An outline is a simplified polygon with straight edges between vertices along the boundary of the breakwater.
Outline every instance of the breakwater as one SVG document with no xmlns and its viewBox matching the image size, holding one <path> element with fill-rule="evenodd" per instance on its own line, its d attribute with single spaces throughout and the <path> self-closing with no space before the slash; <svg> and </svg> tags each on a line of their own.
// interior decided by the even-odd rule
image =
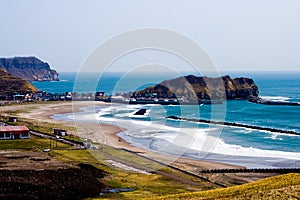
<svg viewBox="0 0 300 200">
<path fill-rule="evenodd" d="M 224 126 L 230 126 L 234 127 L 247 128 L 257 130 L 272 132 L 277 133 L 283 133 L 287 134 L 300 135 L 300 132 L 292 131 L 291 130 L 277 129 L 268 127 L 264 127 L 251 125 L 236 123 L 232 122 L 218 121 L 209 120 L 201 119 L 194 119 L 181 117 L 173 116 L 168 116 L 167 119 L 180 120 L 188 121 L 193 122 L 198 122 L 202 123 L 219 125 Z"/>
<path fill-rule="evenodd" d="M 294 102 L 280 101 L 276 101 L 266 100 L 259 97 L 250 97 L 248 100 L 249 102 L 254 103 L 268 105 L 275 105 L 290 106 L 300 106 L 300 102 Z"/>
<path fill-rule="evenodd" d="M 255 168 L 251 169 L 219 169 L 203 170 L 199 172 L 202 173 L 208 173 L 206 174 L 215 173 L 275 173 L 279 174 L 294 173 L 298 173 L 300 172 L 300 168 Z"/>
</svg>

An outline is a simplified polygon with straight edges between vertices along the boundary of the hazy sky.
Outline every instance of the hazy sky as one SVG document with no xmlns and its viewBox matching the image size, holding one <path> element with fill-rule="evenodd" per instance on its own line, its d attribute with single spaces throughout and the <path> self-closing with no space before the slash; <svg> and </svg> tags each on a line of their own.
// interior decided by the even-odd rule
<svg viewBox="0 0 300 200">
<path fill-rule="evenodd" d="M 266 71 L 289 70 L 300 71 L 300 0 L 202 0 L 80 0 L 0 0 L 0 57 L 7 57 L 22 55 L 34 55 L 50 63 L 52 67 L 60 71 L 76 71 L 90 53 L 94 49 L 105 40 L 117 34 L 128 30 L 146 27 L 157 27 L 171 29 L 186 35 L 203 46 L 220 70 L 226 71 L 230 70 L 251 71 L 261 70 Z M 119 63 L 125 66 L 128 59 Z M 143 56 L 137 56 L 142 60 Z"/>
</svg>

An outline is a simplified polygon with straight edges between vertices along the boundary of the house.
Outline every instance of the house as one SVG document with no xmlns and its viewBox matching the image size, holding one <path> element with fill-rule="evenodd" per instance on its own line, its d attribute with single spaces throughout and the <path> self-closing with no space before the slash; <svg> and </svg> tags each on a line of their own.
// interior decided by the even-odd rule
<svg viewBox="0 0 300 200">
<path fill-rule="evenodd" d="M 30 130 L 25 126 L 4 126 L 0 127 L 0 140 L 18 139 L 25 139 L 30 138 Z"/>
<path fill-rule="evenodd" d="M 9 117 L 8 121 L 11 122 L 18 122 L 18 118 L 16 117 Z"/>
<path fill-rule="evenodd" d="M 24 101 L 25 99 L 25 95 L 17 94 L 15 94 L 14 96 L 13 94 L 14 100 L 19 101 Z"/>
<path fill-rule="evenodd" d="M 73 94 L 72 96 L 72 92 L 66 92 L 65 95 L 65 99 L 68 100 L 72 100 Z"/>
<path fill-rule="evenodd" d="M 68 135 L 66 130 L 55 128 L 54 130 L 54 134 L 60 136 L 67 136 Z"/>
<path fill-rule="evenodd" d="M 96 92 L 95 95 L 95 100 L 103 100 L 105 97 L 105 92 Z"/>
</svg>

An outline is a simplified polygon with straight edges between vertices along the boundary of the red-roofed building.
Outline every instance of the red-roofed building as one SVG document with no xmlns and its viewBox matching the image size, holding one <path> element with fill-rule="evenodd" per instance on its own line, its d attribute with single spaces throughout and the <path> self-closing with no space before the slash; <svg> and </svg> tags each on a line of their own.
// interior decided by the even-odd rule
<svg viewBox="0 0 300 200">
<path fill-rule="evenodd" d="M 18 139 L 25 139 L 30 138 L 30 130 L 25 126 L 0 126 L 0 140 Z"/>
</svg>

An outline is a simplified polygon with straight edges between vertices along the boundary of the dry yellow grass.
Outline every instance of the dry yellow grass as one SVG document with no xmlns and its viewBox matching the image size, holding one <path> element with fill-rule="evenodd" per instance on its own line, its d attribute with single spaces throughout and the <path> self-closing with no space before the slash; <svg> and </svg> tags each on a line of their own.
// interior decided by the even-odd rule
<svg viewBox="0 0 300 200">
<path fill-rule="evenodd" d="M 255 182 L 237 186 L 222 189 L 218 189 L 201 192 L 186 193 L 175 195 L 170 195 L 162 197 L 156 198 L 154 199 L 169 200 L 197 200 L 209 200 L 217 199 L 226 200 L 236 200 L 259 199 L 300 199 L 300 174 L 296 173 L 292 173 L 290 174 L 286 174 L 260 180 Z"/>
</svg>

